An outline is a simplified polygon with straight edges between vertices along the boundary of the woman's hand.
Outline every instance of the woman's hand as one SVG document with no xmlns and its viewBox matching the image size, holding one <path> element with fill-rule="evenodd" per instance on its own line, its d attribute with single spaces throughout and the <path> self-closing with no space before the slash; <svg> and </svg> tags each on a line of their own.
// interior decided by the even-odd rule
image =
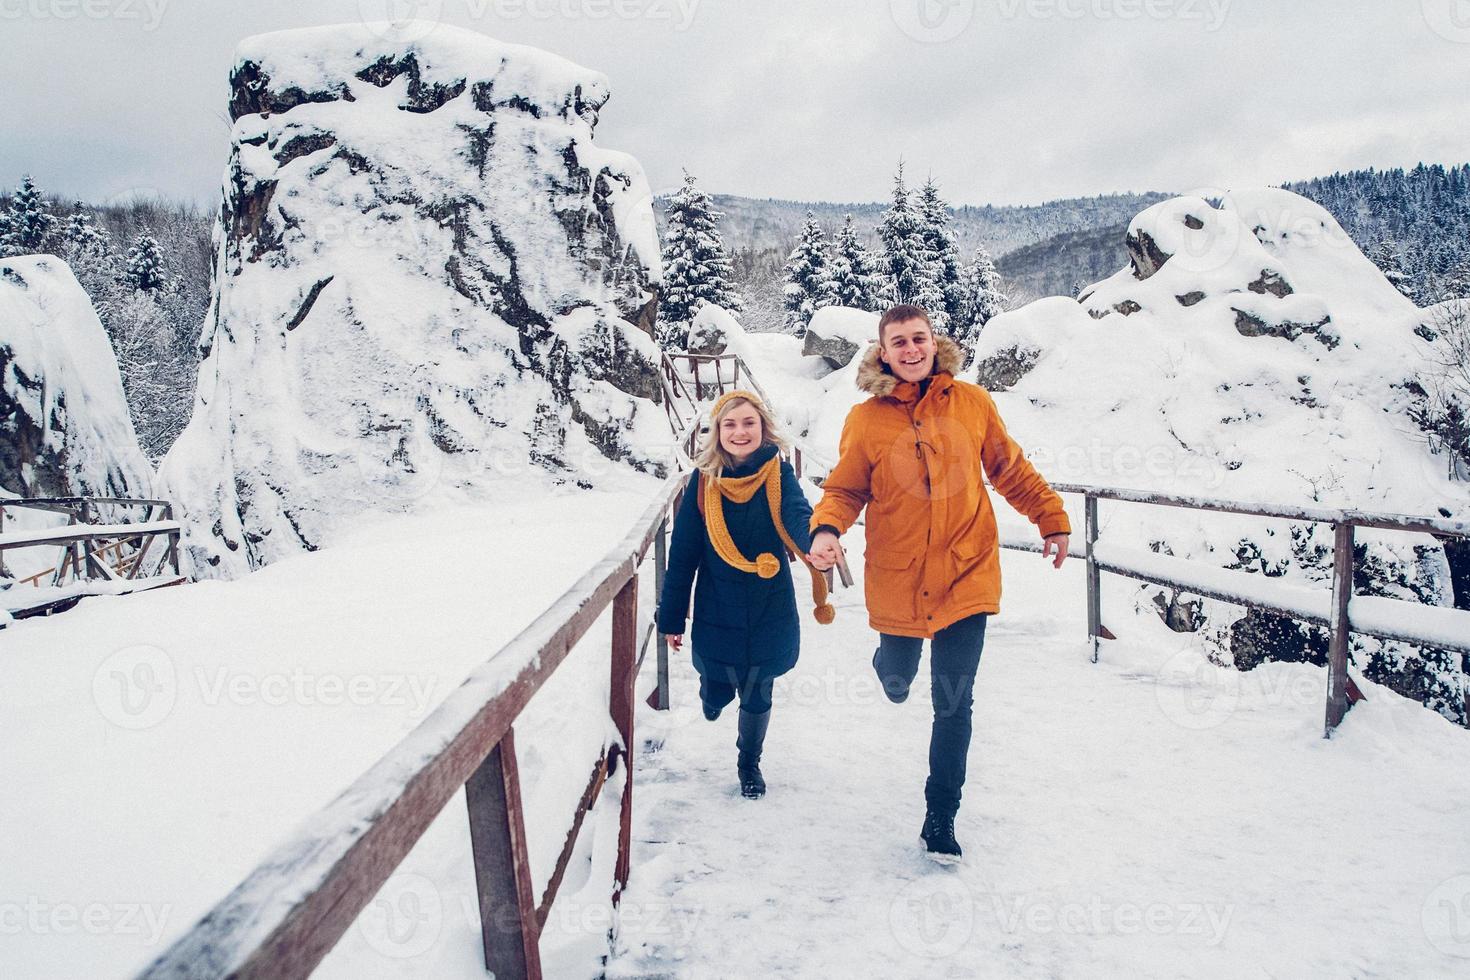
<svg viewBox="0 0 1470 980">
<path fill-rule="evenodd" d="M 838 562 L 840 555 L 840 546 L 837 536 L 829 531 L 820 531 L 812 538 L 812 547 L 808 557 L 813 566 L 820 571 L 825 571 L 831 568 Z"/>
<path fill-rule="evenodd" d="M 675 650 L 680 651 L 682 647 L 682 634 L 666 634 L 665 638 L 669 646 Z"/>
</svg>

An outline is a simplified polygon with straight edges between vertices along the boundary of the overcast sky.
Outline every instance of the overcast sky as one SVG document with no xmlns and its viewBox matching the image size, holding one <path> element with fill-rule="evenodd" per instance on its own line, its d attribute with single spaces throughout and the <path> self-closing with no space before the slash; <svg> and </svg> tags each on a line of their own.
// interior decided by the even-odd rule
<svg viewBox="0 0 1470 980">
<path fill-rule="evenodd" d="M 637 155 L 656 189 L 670 189 L 685 166 L 711 191 L 802 200 L 869 201 L 884 199 L 900 155 L 912 175 L 932 174 L 953 204 L 1020 203 L 1122 190 L 1179 190 L 1276 182 L 1352 168 L 1470 160 L 1470 0 L 584 0 L 0 0 L 0 182 L 9 187 L 28 171 L 48 190 L 93 201 L 141 191 L 189 198 L 213 207 L 227 150 L 226 92 L 234 45 L 243 36 L 293 27 L 380 18 L 412 9 L 501 39 L 543 47 L 609 75 L 613 93 L 598 130 L 598 143 Z"/>
</svg>

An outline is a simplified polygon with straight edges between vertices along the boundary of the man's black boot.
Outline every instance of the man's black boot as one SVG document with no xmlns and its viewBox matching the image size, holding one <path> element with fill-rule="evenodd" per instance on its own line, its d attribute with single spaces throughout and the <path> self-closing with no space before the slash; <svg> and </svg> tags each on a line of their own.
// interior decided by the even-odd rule
<svg viewBox="0 0 1470 980">
<path fill-rule="evenodd" d="M 927 856 L 938 863 L 947 865 L 961 863 L 962 852 L 954 834 L 954 816 L 928 810 L 921 833 L 921 838 L 926 848 Z"/>
<path fill-rule="evenodd" d="M 761 798 L 765 793 L 766 785 L 759 767 L 764 742 L 770 718 L 770 711 L 756 714 L 741 708 L 738 715 L 738 771 L 742 796 L 749 799 Z"/>
</svg>

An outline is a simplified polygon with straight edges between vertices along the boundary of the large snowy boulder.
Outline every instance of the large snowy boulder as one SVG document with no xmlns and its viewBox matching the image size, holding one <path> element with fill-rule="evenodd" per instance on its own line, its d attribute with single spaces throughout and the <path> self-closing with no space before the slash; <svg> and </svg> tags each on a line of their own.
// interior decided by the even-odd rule
<svg viewBox="0 0 1470 980">
<path fill-rule="evenodd" d="M 691 323 L 686 348 L 689 353 L 709 355 L 720 355 L 725 353 L 745 335 L 745 331 L 733 314 L 718 304 L 706 303 L 699 310 Z"/>
<path fill-rule="evenodd" d="M 1418 312 L 1359 251 L 1325 209 L 1278 188 L 1225 193 L 1216 208 L 1198 197 L 1167 200 L 1141 213 L 1128 228 L 1129 267 L 1084 291 L 1079 303 L 1055 297 L 994 317 L 981 334 L 968 376 L 991 386 L 1009 425 L 1049 480 L 1294 505 L 1470 517 L 1470 486 L 1448 480 L 1443 461 L 1431 455 L 1415 418 L 1424 394 L 1417 381 L 1431 352 Z M 1331 568 L 1332 529 L 1169 508 L 1103 504 L 1104 537 L 1122 544 L 1325 587 Z M 1326 638 L 1273 616 L 1207 601 L 1201 605 L 1147 588 L 1139 601 L 1179 629 L 1197 629 L 1215 642 L 1221 660 L 1249 667 L 1263 659 L 1322 659 Z M 1441 605 L 1454 603 L 1452 561 L 1464 561 L 1429 537 L 1362 531 L 1360 537 L 1359 591 Z M 1464 705 L 1458 657 L 1357 638 L 1355 662 L 1371 676 L 1460 719 Z"/>
<path fill-rule="evenodd" d="M 154 471 L 138 445 L 112 346 L 87 295 L 65 262 L 48 254 L 0 259 L 0 490 L 15 496 L 92 496 L 151 497 Z"/>
<path fill-rule="evenodd" d="M 217 296 L 201 335 L 202 361 L 194 418 L 166 459 L 162 475 L 193 526 L 187 542 L 200 573 L 228 576 L 325 542 L 340 523 L 366 511 L 405 510 L 534 467 L 576 478 L 608 459 L 653 472 L 662 467 L 651 448 L 662 436 L 652 318 L 660 266 L 649 191 L 635 159 L 594 145 L 592 132 L 609 93 L 606 77 L 544 52 L 442 25 L 418 41 L 356 25 L 270 34 L 242 42 L 231 78 L 232 145 L 216 242 Z"/>
<path fill-rule="evenodd" d="M 822 357 L 834 371 L 849 364 L 858 353 L 877 340 L 878 315 L 867 311 L 839 306 L 818 308 L 809 322 L 802 348 L 803 355 Z"/>
</svg>

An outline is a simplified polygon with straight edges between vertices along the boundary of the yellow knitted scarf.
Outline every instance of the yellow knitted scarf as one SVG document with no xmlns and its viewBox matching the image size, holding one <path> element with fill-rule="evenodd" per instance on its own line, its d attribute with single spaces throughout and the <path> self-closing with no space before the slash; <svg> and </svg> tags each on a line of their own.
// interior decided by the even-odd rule
<svg viewBox="0 0 1470 980">
<path fill-rule="evenodd" d="M 733 541 L 724 520 L 721 497 L 736 503 L 748 503 L 763 485 L 766 489 L 767 501 L 776 530 L 785 544 L 806 566 L 811 576 L 815 619 L 822 624 L 830 624 L 835 618 L 835 609 L 828 601 L 827 583 L 821 572 L 811 565 L 805 554 L 792 540 L 781 519 L 781 476 L 779 456 L 774 456 L 756 472 L 748 476 L 711 478 L 706 474 L 701 474 L 705 521 L 711 543 L 722 560 L 741 571 L 756 574 L 765 579 L 773 578 L 780 570 L 779 560 L 771 553 L 761 553 L 753 563 L 742 555 Z"/>
</svg>

